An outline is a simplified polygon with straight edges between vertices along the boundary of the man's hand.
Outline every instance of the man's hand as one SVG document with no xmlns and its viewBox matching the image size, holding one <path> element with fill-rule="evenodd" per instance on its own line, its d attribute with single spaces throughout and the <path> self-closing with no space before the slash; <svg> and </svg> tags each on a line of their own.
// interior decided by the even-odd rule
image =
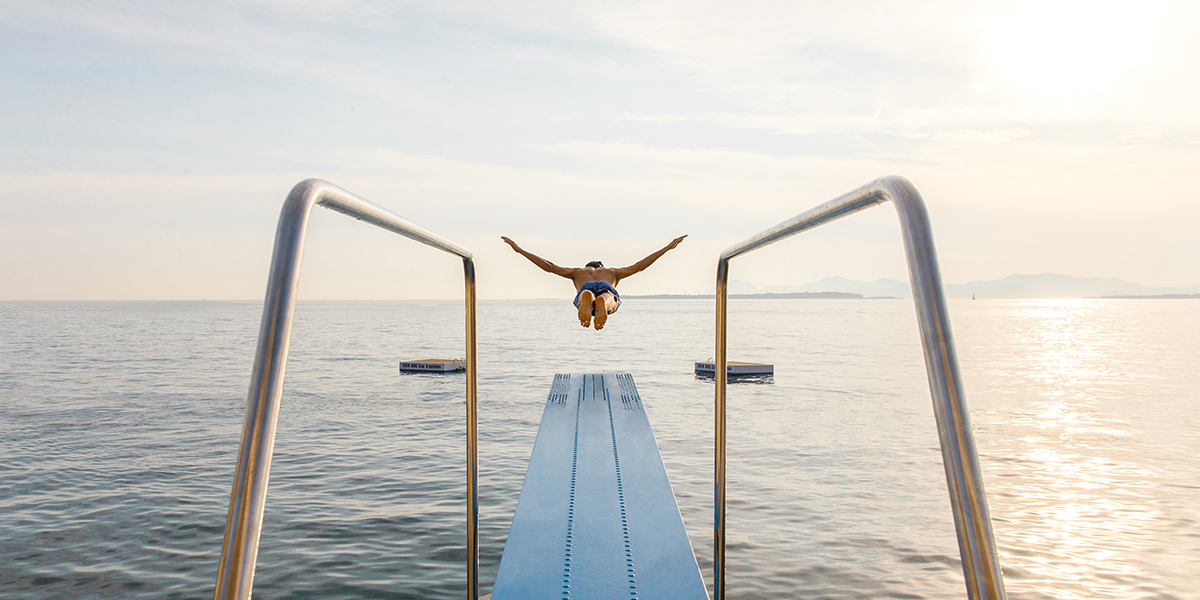
<svg viewBox="0 0 1200 600">
<path fill-rule="evenodd" d="M 666 249 L 668 250 L 673 249 L 680 243 L 682 242 L 684 238 L 688 237 L 686 234 L 675 239 L 669 243 Z"/>
<path fill-rule="evenodd" d="M 501 239 L 506 243 L 511 246 L 514 251 L 520 252 L 521 248 L 514 241 L 509 238 L 505 236 L 501 236 Z"/>
</svg>

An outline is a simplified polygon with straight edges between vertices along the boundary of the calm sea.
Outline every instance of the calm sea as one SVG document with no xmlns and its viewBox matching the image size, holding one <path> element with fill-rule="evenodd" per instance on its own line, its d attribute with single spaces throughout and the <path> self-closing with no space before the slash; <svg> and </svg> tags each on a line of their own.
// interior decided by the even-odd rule
<svg viewBox="0 0 1200 600">
<path fill-rule="evenodd" d="M 262 303 L 256 302 L 0 303 L 0 598 L 211 598 Z M 1010 598 L 1200 598 L 1200 302 L 1187 300 L 951 301 L 952 318 Z M 731 359 L 774 362 L 773 383 L 731 385 L 729 395 L 729 585 L 732 598 L 962 598 L 964 589 L 913 307 L 903 300 L 734 300 L 730 308 Z M 255 598 L 462 598 L 465 588 L 463 376 L 402 375 L 396 368 L 401 359 L 463 356 L 463 308 L 458 301 L 302 302 L 298 308 L 255 584 Z M 602 333 L 581 329 L 566 300 L 480 303 L 481 579 L 490 590 L 553 373 L 629 371 L 639 387 L 705 578 L 711 581 L 713 386 L 692 374 L 692 362 L 713 355 L 712 301 L 629 299 Z"/>
</svg>

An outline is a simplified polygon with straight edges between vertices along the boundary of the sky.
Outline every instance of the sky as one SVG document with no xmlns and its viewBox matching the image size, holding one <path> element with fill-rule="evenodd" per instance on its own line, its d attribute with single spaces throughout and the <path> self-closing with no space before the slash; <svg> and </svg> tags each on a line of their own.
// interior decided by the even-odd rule
<svg viewBox="0 0 1200 600">
<path fill-rule="evenodd" d="M 292 185 L 310 176 L 326 179 L 470 249 L 476 257 L 481 299 L 571 297 L 570 282 L 541 272 L 499 241 L 502 234 L 560 265 L 629 265 L 681 234 L 690 236 L 649 270 L 621 283 L 623 294 L 704 293 L 712 290 L 719 251 L 788 218 L 884 175 L 905 175 L 919 187 L 928 205 L 944 281 L 956 283 L 1043 272 L 1118 278 L 1154 286 L 1200 285 L 1200 35 L 1200 3 L 1162 1 L 915 1 L 369 2 L 322 0 L 223 2 L 0 0 L 0 278 L 0 300 L 262 299 L 279 208 Z M 310 224 L 299 295 L 311 299 L 461 298 L 461 262 L 450 256 L 319 207 Z M 885 204 L 732 261 L 731 278 L 759 285 L 798 285 L 829 277 L 907 279 L 895 211 Z"/>
</svg>

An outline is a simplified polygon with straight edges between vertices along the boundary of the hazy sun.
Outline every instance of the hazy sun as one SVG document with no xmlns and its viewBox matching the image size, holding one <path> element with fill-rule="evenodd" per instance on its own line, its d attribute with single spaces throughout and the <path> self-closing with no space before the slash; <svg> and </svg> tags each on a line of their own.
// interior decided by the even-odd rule
<svg viewBox="0 0 1200 600">
<path fill-rule="evenodd" d="M 1015 12 L 994 22 L 987 37 L 991 74 L 996 83 L 1019 92 L 1040 95 L 1077 95 L 1088 92 L 1100 92 L 1111 87 L 1122 76 L 1136 70 L 1148 61 L 1160 23 L 1157 7 L 1153 3 L 1116 0 L 1038 0 L 1018 2 Z"/>
</svg>

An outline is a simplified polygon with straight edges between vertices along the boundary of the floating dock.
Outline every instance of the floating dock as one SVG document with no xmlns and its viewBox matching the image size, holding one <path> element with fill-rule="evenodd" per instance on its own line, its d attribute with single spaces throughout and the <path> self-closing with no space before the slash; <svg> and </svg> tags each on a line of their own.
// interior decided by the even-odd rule
<svg viewBox="0 0 1200 600">
<path fill-rule="evenodd" d="M 773 364 L 747 362 L 728 361 L 726 371 L 729 376 L 773 376 Z M 716 366 L 715 362 L 707 361 L 708 362 L 700 361 L 695 362 L 695 373 L 698 375 L 714 377 L 716 372 Z"/>
<path fill-rule="evenodd" d="M 494 586 L 492 600 L 608 599 L 707 600 L 708 596 L 634 379 L 629 374 L 558 374 L 551 387 Z"/>
<path fill-rule="evenodd" d="M 465 359 L 419 359 L 421 360 L 401 361 L 398 368 L 402 372 L 427 372 L 440 373 L 462 371 L 466 370 L 466 364 Z"/>
</svg>

